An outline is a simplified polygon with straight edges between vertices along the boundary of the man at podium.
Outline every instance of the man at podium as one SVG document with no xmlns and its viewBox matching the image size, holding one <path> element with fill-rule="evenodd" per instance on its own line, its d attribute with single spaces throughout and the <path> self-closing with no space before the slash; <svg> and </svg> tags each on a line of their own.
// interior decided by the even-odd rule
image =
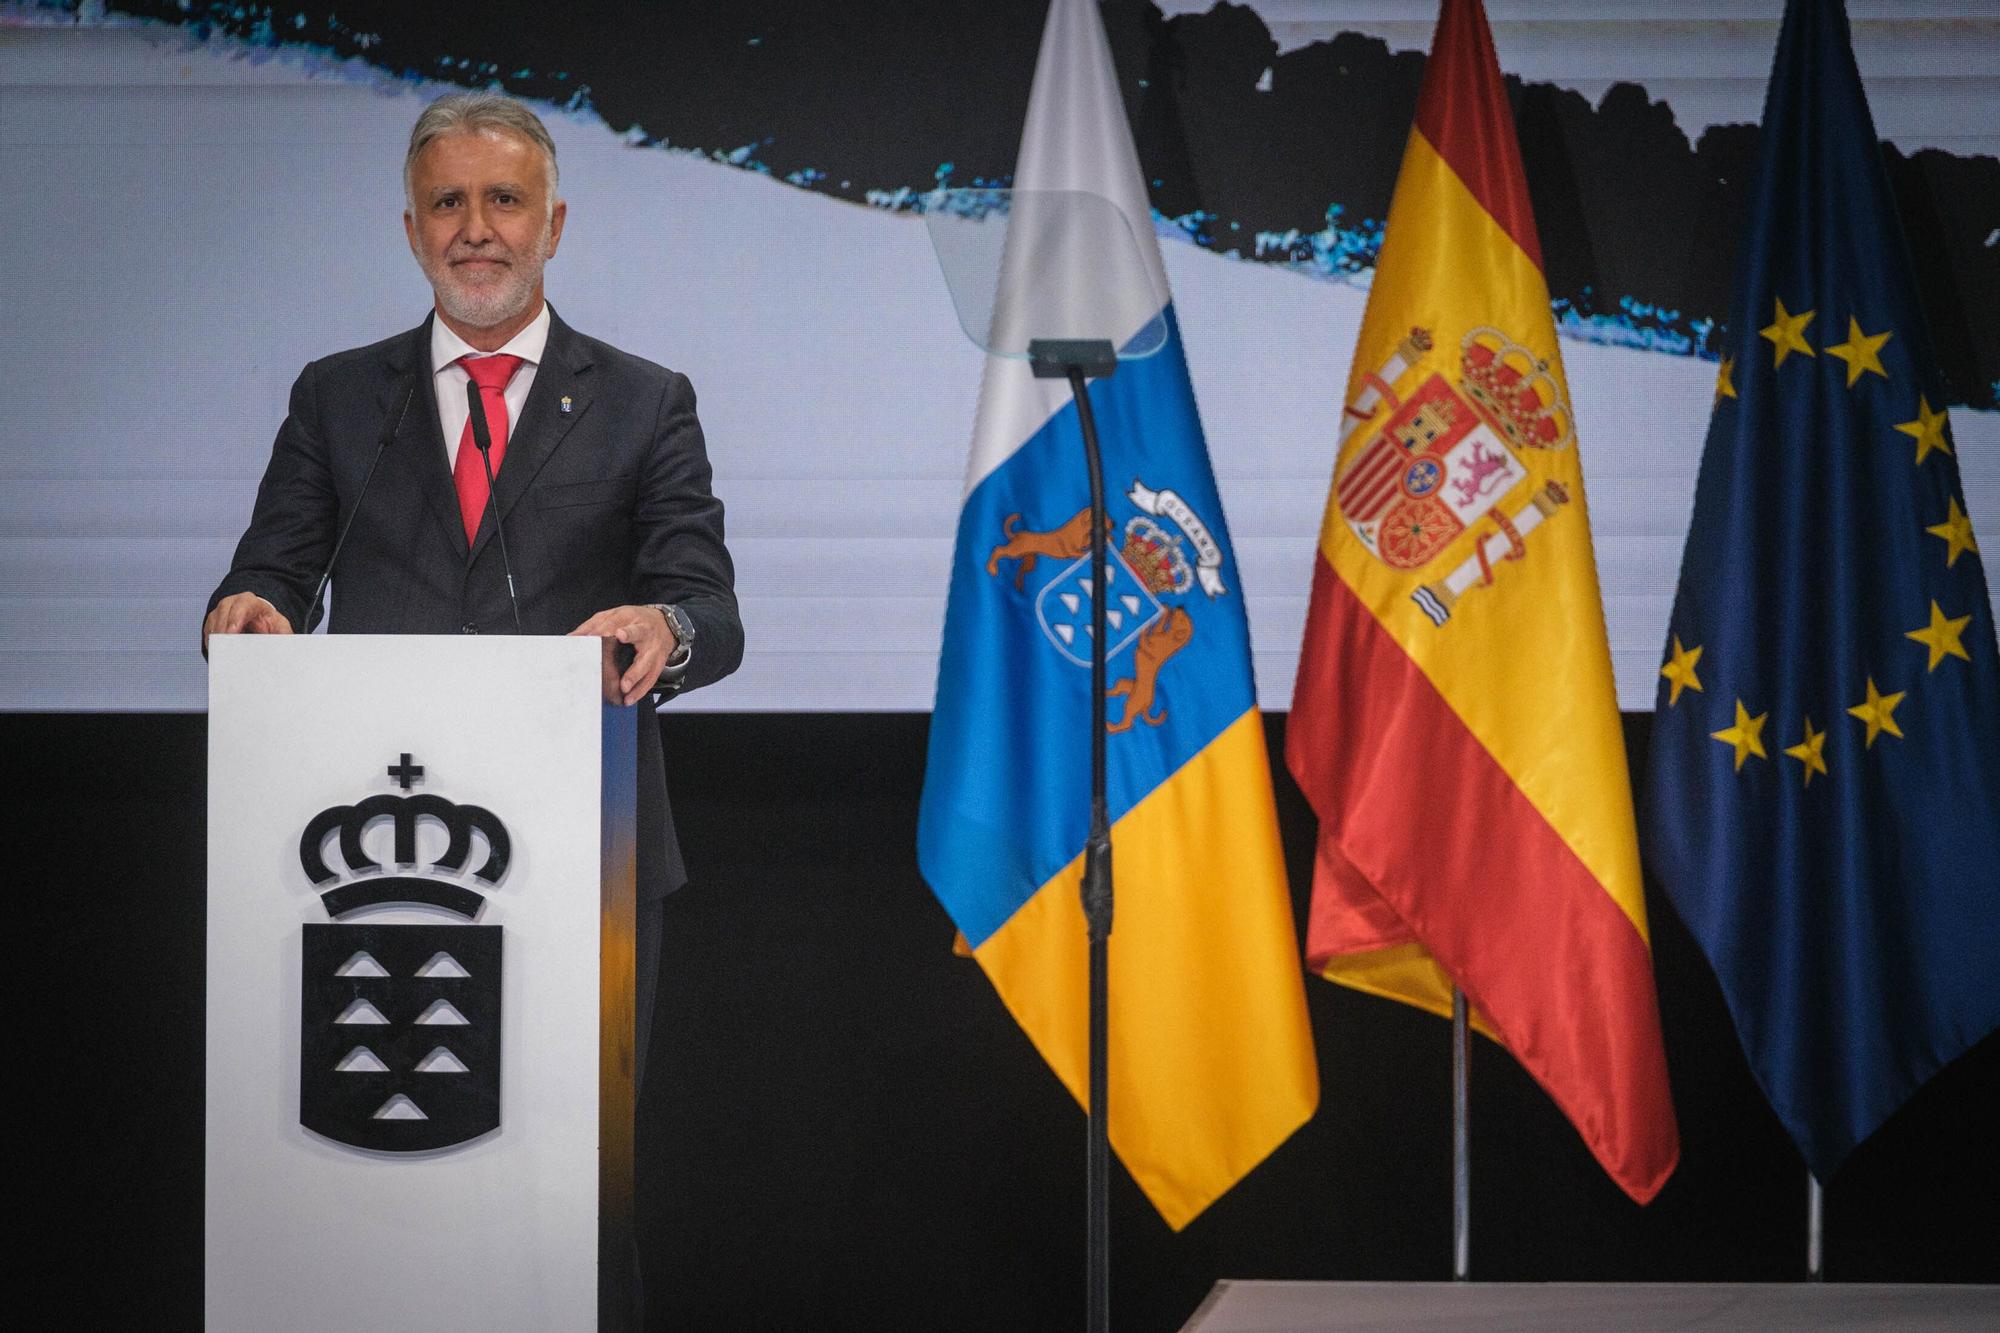
<svg viewBox="0 0 2000 1333">
<path fill-rule="evenodd" d="M 532 110 L 496 93 L 462 93 L 435 100 L 413 126 L 404 168 L 407 243 L 434 291 L 434 311 L 415 329 L 307 364 L 295 383 L 247 529 L 210 601 L 202 635 L 310 632 L 320 618 L 322 581 L 330 584 L 330 632 L 382 634 L 588 634 L 604 641 L 604 700 L 623 706 L 717 681 L 739 665 L 743 641 L 722 517 L 688 378 L 570 329 L 544 300 L 544 264 L 556 254 L 566 216 L 552 139 Z M 649 708 L 638 711 L 637 1066 L 643 1071 L 656 980 L 663 898 L 686 879 L 667 800 L 660 733 Z"/>
</svg>

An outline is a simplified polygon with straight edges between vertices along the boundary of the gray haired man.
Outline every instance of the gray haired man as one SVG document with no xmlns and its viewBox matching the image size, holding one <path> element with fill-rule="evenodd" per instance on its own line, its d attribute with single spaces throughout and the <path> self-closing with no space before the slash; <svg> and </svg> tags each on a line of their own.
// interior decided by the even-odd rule
<svg viewBox="0 0 2000 1333">
<path fill-rule="evenodd" d="M 531 633 L 597 636 L 604 645 L 604 700 L 629 707 L 655 692 L 671 695 L 719 680 L 739 665 L 744 638 L 704 439 L 687 377 L 571 330 L 544 300 L 544 268 L 557 254 L 566 217 L 551 137 L 530 109 L 498 94 L 476 93 L 441 97 L 415 123 L 404 166 L 406 241 L 434 291 L 434 310 L 417 328 L 310 363 L 296 380 L 246 532 L 210 601 L 202 638 L 215 633 L 307 633 L 320 617 L 312 594 L 343 526 L 353 523 L 332 574 L 330 632 L 420 634 Z M 660 730 L 650 707 L 635 710 L 639 757 L 636 1069 L 643 1071 L 657 972 L 663 897 L 686 880 L 667 797 Z M 491 437 L 492 486 L 473 442 L 467 386 L 477 382 Z M 365 481 L 385 431 L 391 436 L 372 481 Z"/>
</svg>

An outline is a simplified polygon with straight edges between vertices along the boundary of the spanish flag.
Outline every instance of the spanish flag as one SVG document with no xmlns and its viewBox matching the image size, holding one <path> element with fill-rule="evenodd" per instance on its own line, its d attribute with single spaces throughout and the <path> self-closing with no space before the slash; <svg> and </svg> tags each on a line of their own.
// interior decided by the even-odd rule
<svg viewBox="0 0 2000 1333">
<path fill-rule="evenodd" d="M 1444 0 L 1347 388 L 1287 741 L 1288 763 L 1321 819 L 1307 950 L 1309 965 L 1332 981 L 1448 1015 L 1454 983 L 1468 995 L 1477 1028 L 1507 1047 L 1563 1109 L 1607 1172 L 1639 1203 L 1651 1200 L 1678 1162 L 1678 1141 L 1661 1040 L 1627 766 L 1592 551 L 1577 439 L 1513 120 L 1480 0 Z"/>
</svg>

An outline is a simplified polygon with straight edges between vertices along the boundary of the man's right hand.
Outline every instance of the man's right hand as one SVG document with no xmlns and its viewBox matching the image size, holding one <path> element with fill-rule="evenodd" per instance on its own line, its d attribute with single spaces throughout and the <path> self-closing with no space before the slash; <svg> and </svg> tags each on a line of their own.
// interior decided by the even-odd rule
<svg viewBox="0 0 2000 1333">
<path fill-rule="evenodd" d="M 291 624 L 271 603 L 254 593 L 242 592 L 225 597 L 205 618 L 202 629 L 202 652 L 206 654 L 210 635 L 243 633 L 288 635 L 294 633 Z"/>
</svg>

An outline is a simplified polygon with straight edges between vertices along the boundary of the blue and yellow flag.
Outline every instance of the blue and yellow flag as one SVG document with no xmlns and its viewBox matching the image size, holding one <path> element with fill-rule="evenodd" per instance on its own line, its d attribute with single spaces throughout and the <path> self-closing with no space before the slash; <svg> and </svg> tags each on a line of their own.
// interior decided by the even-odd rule
<svg viewBox="0 0 2000 1333">
<path fill-rule="evenodd" d="M 1760 165 L 1738 260 L 1729 332 L 1659 688 L 1643 820 L 1648 858 L 1714 966 L 1754 1074 L 1821 1181 L 1936 1071 L 2000 1024 L 2000 674 L 1991 601 L 1966 509 L 1941 382 L 1919 309 L 1912 270 L 1838 0 L 1791 0 L 1765 108 Z"/>
<path fill-rule="evenodd" d="M 1113 1148 L 1166 1221 L 1180 1229 L 1313 1114 L 1319 1088 L 1239 580 L 1210 467 L 1171 303 L 1140 322 L 1164 318 L 1167 346 L 1089 388 L 1100 432 L 1113 536 L 1107 588 L 1109 699 L 1091 699 L 1089 500 L 1078 416 L 1062 381 L 1034 380 L 1025 361 L 987 358 L 954 562 L 919 827 L 919 865 L 1009 1010 L 1078 1101 L 1087 1100 L 1087 941 L 1078 892 L 1089 808 L 1089 718 L 1106 726 L 1117 913 L 1110 942 L 1109 1135 Z M 1132 224 L 1156 293 L 1168 290 L 1102 24 L 1091 0 L 1054 0 L 1044 34 L 1015 181 L 1017 189 L 1091 191 L 1113 200 Z"/>
</svg>

